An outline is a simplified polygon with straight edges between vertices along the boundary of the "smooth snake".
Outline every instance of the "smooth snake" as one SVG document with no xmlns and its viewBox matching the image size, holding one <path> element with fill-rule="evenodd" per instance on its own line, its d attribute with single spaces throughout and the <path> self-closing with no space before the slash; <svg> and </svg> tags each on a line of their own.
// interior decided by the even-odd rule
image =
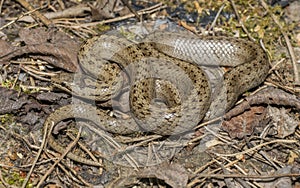
<svg viewBox="0 0 300 188">
<path fill-rule="evenodd" d="M 69 85 L 73 94 L 96 101 L 107 101 L 117 96 L 125 85 L 129 88 L 129 104 L 131 118 L 123 119 L 108 115 L 106 111 L 87 104 L 72 104 L 59 108 L 49 115 L 44 124 L 49 128 L 63 120 L 71 118 L 78 118 L 92 121 L 100 128 L 112 133 L 123 134 L 130 134 L 141 130 L 163 135 L 177 134 L 192 130 L 205 116 L 208 111 L 216 114 L 212 116 L 219 116 L 222 111 L 214 110 L 223 108 L 223 112 L 227 111 L 235 104 L 239 95 L 263 82 L 267 75 L 270 67 L 265 53 L 260 46 L 252 42 L 239 38 L 216 36 L 199 37 L 199 36 L 167 32 L 154 32 L 138 43 L 134 43 L 122 37 L 111 35 L 103 35 L 88 40 L 83 46 L 79 56 L 79 62 L 85 74 L 62 74 L 53 81 Z M 207 74 L 199 65 L 209 67 L 225 67 L 226 71 L 220 80 L 222 82 L 217 89 L 212 90 Z M 65 149 L 57 143 L 51 134 L 47 140 L 51 147 L 61 153 Z M 68 157 L 87 164 L 98 165 L 92 161 L 85 160 L 69 152 Z"/>
</svg>

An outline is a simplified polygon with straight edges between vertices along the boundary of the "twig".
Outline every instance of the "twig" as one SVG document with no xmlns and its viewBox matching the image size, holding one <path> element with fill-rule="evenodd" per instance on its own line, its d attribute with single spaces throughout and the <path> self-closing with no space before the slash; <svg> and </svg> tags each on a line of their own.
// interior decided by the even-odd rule
<svg viewBox="0 0 300 188">
<path fill-rule="evenodd" d="M 199 177 L 197 173 L 196 175 L 194 172 L 194 176 L 191 178 L 195 177 L 196 179 L 193 180 L 193 181 L 189 183 L 187 187 L 194 187 L 193 185 L 197 184 L 198 182 L 199 184 L 199 178 L 205 178 L 201 181 L 203 181 L 208 177 Z M 226 167 L 226 168 L 231 166 L 235 164 L 241 160 L 239 159 L 234 160 L 236 161 L 231 161 L 231 162 L 223 166 L 225 167 Z M 218 171 L 222 170 L 222 168 L 220 167 L 218 168 L 206 173 L 208 175 L 215 173 Z M 214 159 L 209 163 L 211 164 L 215 163 L 221 158 L 216 158 L 218 159 Z M 205 167 L 208 167 L 208 165 L 206 165 L 202 167 L 201 170 L 204 170 Z M 198 171 L 199 173 L 199 170 L 195 171 L 197 172 Z"/>
<path fill-rule="evenodd" d="M 151 137 L 148 139 L 137 143 L 126 147 L 127 148 L 122 149 L 117 152 L 121 153 L 124 153 L 128 151 L 133 150 L 137 147 L 150 143 L 150 142 L 160 138 L 163 136 L 157 135 L 155 137 L 154 135 L 151 139 Z"/>
<path fill-rule="evenodd" d="M 214 160 L 212 160 L 212 161 L 200 168 L 196 170 L 193 174 L 191 178 L 195 178 L 194 180 L 189 183 L 187 187 L 194 187 L 195 185 L 196 184 L 201 182 L 200 178 L 204 178 L 203 181 L 208 178 L 216 178 L 220 179 L 229 178 L 238 178 L 255 179 L 259 180 L 260 179 L 271 179 L 283 177 L 296 177 L 300 175 L 300 174 L 285 174 L 265 175 L 259 175 L 233 174 L 212 174 L 222 169 L 220 168 L 218 168 L 210 172 L 203 173 L 201 174 L 197 174 L 197 173 L 202 171 L 209 166 L 218 161 Z M 240 161 L 240 159 L 239 159 L 232 161 L 225 165 L 226 168 L 236 164 L 236 163 Z"/>
<path fill-rule="evenodd" d="M 264 82 L 265 85 L 270 86 L 277 87 L 284 90 L 285 91 L 292 93 L 299 93 L 300 91 L 300 89 L 290 87 L 281 85 L 275 82 L 271 81 Z"/>
<path fill-rule="evenodd" d="M 36 11 L 40 9 L 41 8 L 37 8 L 35 9 L 30 11 L 23 14 L 22 14 L 16 18 L 6 24 L 1 27 L 0 26 L 0 31 L 12 24 L 14 23 L 23 17 Z"/>
<path fill-rule="evenodd" d="M 48 76 L 52 77 L 50 76 L 54 76 L 57 74 L 53 73 L 49 73 L 41 71 L 36 69 L 32 66 L 25 65 L 21 67 L 25 68 L 23 69 L 27 69 L 26 70 L 38 75 Z"/>
<path fill-rule="evenodd" d="M 20 84 L 19 86 L 21 87 L 23 91 L 28 90 L 33 90 L 36 89 L 34 90 L 45 91 L 51 91 L 54 89 L 50 87 L 35 86 L 29 86 Z"/>
<path fill-rule="evenodd" d="M 0 14 L 2 14 L 2 8 L 4 1 L 5 0 L 1 0 L 0 5 Z"/>
<path fill-rule="evenodd" d="M 268 13 L 269 13 L 273 20 L 278 26 L 280 30 L 280 31 L 284 37 L 289 53 L 290 57 L 291 57 L 291 61 L 293 65 L 295 80 L 295 85 L 300 85 L 299 73 L 298 72 L 297 66 L 296 59 L 295 55 L 294 50 L 291 44 L 287 34 L 284 30 L 283 27 L 280 23 L 278 19 L 269 9 L 268 5 L 266 4 L 264 0 L 260 0 L 261 4 Z"/>
<path fill-rule="evenodd" d="M 32 13 L 33 15 L 33 17 L 38 18 L 40 19 L 45 26 L 50 27 L 48 26 L 52 25 L 52 22 L 42 14 L 38 11 L 36 11 Z M 29 11 L 31 11 L 35 9 L 25 0 L 14 0 L 17 1 L 19 3 L 25 8 Z"/>
<path fill-rule="evenodd" d="M 85 11 L 90 11 L 90 7 L 85 6 L 81 5 L 76 6 L 72 7 L 62 10 L 63 11 L 53 12 L 48 12 L 44 14 L 43 14 L 46 18 L 51 19 L 65 18 L 76 17 L 83 15 Z M 23 16 L 22 18 L 18 19 L 20 21 L 27 22 L 31 23 L 34 22 L 34 19 L 30 16 Z M 8 20 L 14 19 L 16 18 L 5 18 Z"/>
<path fill-rule="evenodd" d="M 221 141 L 227 144 L 231 143 L 229 142 L 231 141 L 225 140 L 227 139 L 220 137 L 222 136 L 212 130 L 208 127 L 205 127 L 206 131 L 207 131 L 213 135 Z"/>
<path fill-rule="evenodd" d="M 70 144 L 67 147 L 64 153 L 62 153 L 58 160 L 55 161 L 55 162 L 48 170 L 40 180 L 40 181 L 37 186 L 37 187 L 41 187 L 41 184 L 45 181 L 49 174 L 53 171 L 55 167 L 67 154 L 77 143 L 80 137 L 82 129 L 82 127 L 80 127 L 77 135 L 75 140 Z M 46 131 L 45 132 L 44 134 L 49 136 L 52 132 L 53 128 L 54 125 L 51 125 L 51 129 L 50 127 L 48 134 Z M 47 130 L 48 130 L 47 126 L 46 128 L 45 126 L 45 130 Z"/>
<path fill-rule="evenodd" d="M 281 59 L 273 65 L 269 71 L 269 73 L 275 70 L 279 64 L 280 64 L 286 60 L 287 59 L 283 58 Z M 282 80 L 281 76 L 279 79 Z"/>
<path fill-rule="evenodd" d="M 49 81 L 50 83 L 51 79 L 45 78 L 34 73 L 30 70 L 28 70 L 23 66 L 20 67 L 20 68 L 27 73 L 32 76 L 40 80 L 47 81 Z M 56 73 L 45 73 L 47 74 L 51 74 L 49 75 L 53 74 L 53 75 Z"/>
<path fill-rule="evenodd" d="M 298 141 L 296 140 L 285 140 L 278 139 L 274 140 L 267 142 L 261 144 L 254 147 L 241 152 L 230 154 L 226 154 L 214 153 L 218 156 L 220 156 L 225 157 L 225 156 L 229 157 L 241 155 L 248 153 L 264 146 L 275 143 L 295 143 Z"/>
<path fill-rule="evenodd" d="M 12 90 L 15 86 L 19 78 L 20 74 L 21 70 L 20 72 L 21 68 L 20 70 L 19 68 L 15 79 L 14 80 L 13 84 L 12 84 L 11 88 Z"/>
<path fill-rule="evenodd" d="M 110 23 L 124 20 L 135 17 L 136 16 L 133 13 L 120 17 L 115 18 L 102 21 L 86 23 L 84 24 L 79 24 L 71 27 L 75 29 L 78 29 L 82 27 L 91 27 L 96 25 L 100 25 Z M 149 14 L 153 13 L 154 12 L 158 11 L 167 7 L 168 6 L 161 4 L 163 3 L 159 3 L 151 7 L 141 10 L 137 12 L 138 15 Z"/>
<path fill-rule="evenodd" d="M 25 188 L 33 171 L 38 160 L 39 159 L 45 145 L 47 136 L 47 133 L 45 132 L 43 136 L 43 139 L 41 145 L 37 154 L 32 165 L 30 170 L 27 175 L 22 185 L 22 188 Z M 46 130 L 47 130 L 47 124 L 46 126 Z"/>
<path fill-rule="evenodd" d="M 300 174 L 281 174 L 263 175 L 250 175 L 232 174 L 197 174 L 198 177 L 213 178 L 239 178 L 254 179 L 258 179 L 256 180 L 263 179 L 271 179 L 285 177 L 299 177 L 300 175 Z"/>
<path fill-rule="evenodd" d="M 195 127 L 194 130 L 198 129 L 205 126 L 218 121 L 221 120 L 222 120 L 222 116 L 215 118 L 206 122 L 200 124 Z"/>
<path fill-rule="evenodd" d="M 72 179 L 72 181 L 79 183 L 83 183 L 86 187 L 91 187 L 93 186 L 89 183 L 78 174 L 75 169 L 72 168 L 65 164 L 65 162 L 61 162 L 64 164 L 58 164 L 59 168 L 61 168 L 64 173 Z M 69 169 L 67 169 L 63 166 L 65 166 Z M 74 175 L 77 177 L 72 176 Z M 61 178 L 63 178 L 62 176 Z"/>
<path fill-rule="evenodd" d="M 206 163 L 200 167 L 196 169 L 193 173 L 194 174 L 199 174 L 197 173 L 201 172 L 211 165 L 212 165 L 217 161 L 214 160 L 209 161 L 208 163 Z"/>
<path fill-rule="evenodd" d="M 118 152 L 121 151 L 122 147 L 111 137 L 109 135 L 105 134 L 105 132 L 94 127 L 95 126 L 91 126 L 88 124 L 86 124 L 87 127 L 95 133 L 97 134 L 107 141 L 109 145 L 110 145 L 118 151 Z M 138 171 L 138 166 L 139 166 L 138 164 L 130 154 L 126 153 L 125 154 L 125 158 L 132 167 L 137 171 Z"/>
<path fill-rule="evenodd" d="M 124 5 L 131 11 L 129 12 L 132 12 L 138 20 L 140 23 L 141 20 L 140 15 L 129 5 L 128 0 L 121 0 Z"/>
<path fill-rule="evenodd" d="M 225 4 L 223 4 L 220 8 L 212 23 L 208 30 L 209 31 L 211 31 L 216 24 L 217 21 L 221 13 L 225 6 Z"/>
<path fill-rule="evenodd" d="M 235 0 L 229 0 L 231 4 L 236 16 L 238 21 L 239 21 L 239 23 L 241 26 L 243 30 L 247 35 L 250 40 L 255 42 L 255 40 L 250 34 L 245 26 L 241 20 L 235 4 L 234 1 Z"/>
<path fill-rule="evenodd" d="M 248 183 L 249 185 L 250 183 L 252 187 L 254 187 L 252 183 L 253 182 L 243 182 L 245 181 L 240 178 L 237 178 L 236 181 L 237 181 L 242 184 L 243 184 L 243 187 L 249 187 Z M 234 163 L 233 166 L 239 170 L 242 174 L 247 175 L 247 174 L 243 168 L 242 170 L 242 166 L 241 168 L 238 164 Z M 232 161 L 227 158 L 223 157 L 221 157 L 229 163 L 232 163 Z M 220 163 L 219 161 L 219 165 L 223 165 Z"/>
<path fill-rule="evenodd" d="M 36 62 L 38 61 L 19 61 L 11 60 L 10 62 L 11 64 L 26 65 L 38 65 L 38 66 L 42 65 L 46 65 L 49 63 L 41 61 Z"/>
<path fill-rule="evenodd" d="M 78 142 L 78 144 L 81 148 L 81 149 L 87 153 L 90 157 L 91 158 L 95 161 L 98 162 L 96 158 L 92 153 L 82 142 Z M 74 140 L 76 138 L 71 134 L 67 133 L 67 136 Z"/>
</svg>

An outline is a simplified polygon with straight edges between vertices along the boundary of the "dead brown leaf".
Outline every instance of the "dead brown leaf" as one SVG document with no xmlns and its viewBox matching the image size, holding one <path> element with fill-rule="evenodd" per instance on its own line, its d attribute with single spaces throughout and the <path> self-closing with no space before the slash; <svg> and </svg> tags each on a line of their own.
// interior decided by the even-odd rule
<svg viewBox="0 0 300 188">
<path fill-rule="evenodd" d="M 266 108 L 262 107 L 252 107 L 247 111 L 242 114 L 222 123 L 221 127 L 224 131 L 228 132 L 231 138 L 243 138 L 244 136 L 251 135 L 253 132 L 255 127 L 265 125 L 267 122 L 266 115 L 267 111 Z"/>
<path fill-rule="evenodd" d="M 268 108 L 269 112 L 268 115 L 271 117 L 272 123 L 273 124 L 275 129 L 276 129 L 276 137 L 283 138 L 284 138 L 294 133 L 296 128 L 300 125 L 300 124 L 299 120 L 295 119 L 293 115 L 292 117 L 289 113 L 289 111 L 283 108 L 279 109 L 274 107 L 270 107 Z"/>
<path fill-rule="evenodd" d="M 72 39 L 64 33 L 56 30 L 51 29 L 47 31 L 43 28 L 38 28 L 34 29 L 22 29 L 19 33 L 21 40 L 27 45 L 20 47 L 16 47 L 12 48 L 3 42 L 1 42 L 4 48 L 7 45 L 10 50 L 0 57 L 0 62 L 6 62 L 14 58 L 27 54 L 31 57 L 36 59 L 40 59 L 46 61 L 53 66 L 61 68 L 71 72 L 76 72 L 78 69 L 78 65 L 77 54 L 80 48 L 79 43 Z"/>
<path fill-rule="evenodd" d="M 15 49 L 15 47 L 14 47 L 4 40 L 0 40 L 0 50 L 1 48 L 0 53 L 0 61 L 1 59 L 1 58 L 6 56 L 13 52 Z M 7 63 L 9 62 L 1 61 L 0 62 L 1 63 Z"/>
<path fill-rule="evenodd" d="M 4 114 L 13 112 L 14 111 L 18 110 L 24 105 L 27 103 L 28 103 L 28 97 L 29 96 L 25 95 L 18 96 L 18 92 L 14 90 L 9 89 L 2 87 L 0 87 L 0 102 L 1 100 L 0 107 L 0 114 Z"/>
</svg>

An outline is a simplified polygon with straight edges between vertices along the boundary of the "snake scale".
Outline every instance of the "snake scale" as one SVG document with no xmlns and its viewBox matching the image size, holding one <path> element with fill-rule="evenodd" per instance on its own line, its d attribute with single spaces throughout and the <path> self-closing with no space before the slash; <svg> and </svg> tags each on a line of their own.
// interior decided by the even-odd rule
<svg viewBox="0 0 300 188">
<path fill-rule="evenodd" d="M 79 62 L 85 74 L 78 74 L 71 76 L 63 74 L 55 81 L 69 85 L 73 94 L 86 98 L 98 101 L 106 101 L 118 95 L 125 84 L 129 89 L 129 105 L 131 118 L 123 119 L 110 116 L 103 110 L 87 104 L 71 104 L 58 109 L 48 116 L 44 125 L 49 128 L 63 120 L 70 118 L 78 118 L 91 121 L 101 128 L 111 133 L 128 134 L 138 131 L 148 131 L 163 135 L 179 134 L 193 129 L 205 116 L 207 112 L 221 107 L 227 112 L 237 100 L 239 95 L 263 82 L 267 75 L 270 68 L 266 55 L 259 45 L 243 39 L 230 37 L 214 36 L 199 37 L 199 36 L 167 32 L 154 32 L 138 43 L 134 43 L 122 37 L 111 35 L 104 35 L 90 39 L 83 46 L 79 55 Z M 212 98 L 212 91 L 207 74 L 200 66 L 215 67 L 225 67 L 226 71 L 222 77 L 221 87 L 213 92 L 219 92 Z M 65 149 L 57 143 L 50 133 L 48 144 L 54 149 L 62 153 Z M 69 151 L 68 157 L 78 161 L 83 161 Z M 86 160 L 85 164 L 97 165 L 96 163 Z"/>
</svg>

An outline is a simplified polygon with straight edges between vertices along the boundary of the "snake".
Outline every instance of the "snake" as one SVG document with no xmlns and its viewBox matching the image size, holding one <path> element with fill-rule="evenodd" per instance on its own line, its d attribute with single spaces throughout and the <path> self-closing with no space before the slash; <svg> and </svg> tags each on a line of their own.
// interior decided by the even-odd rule
<svg viewBox="0 0 300 188">
<path fill-rule="evenodd" d="M 157 31 L 148 35 L 139 42 L 134 42 L 118 35 L 103 35 L 90 38 L 82 47 L 78 57 L 82 72 L 77 74 L 63 73 L 53 78 L 54 82 L 67 86 L 72 94 L 93 101 L 109 101 L 122 95 L 123 88 L 128 88 L 128 102 L 130 118 L 120 118 L 110 115 L 104 110 L 89 104 L 70 104 L 57 109 L 46 118 L 44 125 L 44 131 L 49 132 L 51 127 L 66 119 L 75 118 L 91 121 L 100 128 L 111 133 L 125 135 L 140 131 L 150 132 L 162 135 L 168 135 L 181 134 L 191 130 L 210 113 L 210 117 L 223 115 L 219 113 L 228 111 L 236 102 L 241 94 L 261 84 L 265 79 L 270 68 L 266 54 L 260 46 L 254 42 L 239 38 L 224 36 L 199 36 L 192 34 Z M 213 90 L 207 71 L 203 68 L 212 69 L 221 67 L 224 72 L 218 79 L 220 83 Z M 50 132 L 47 143 L 56 151 L 63 153 L 64 148 L 58 144 Z M 81 158 L 70 152 L 66 155 L 73 160 L 92 165 L 99 165 L 93 161 Z"/>
</svg>

